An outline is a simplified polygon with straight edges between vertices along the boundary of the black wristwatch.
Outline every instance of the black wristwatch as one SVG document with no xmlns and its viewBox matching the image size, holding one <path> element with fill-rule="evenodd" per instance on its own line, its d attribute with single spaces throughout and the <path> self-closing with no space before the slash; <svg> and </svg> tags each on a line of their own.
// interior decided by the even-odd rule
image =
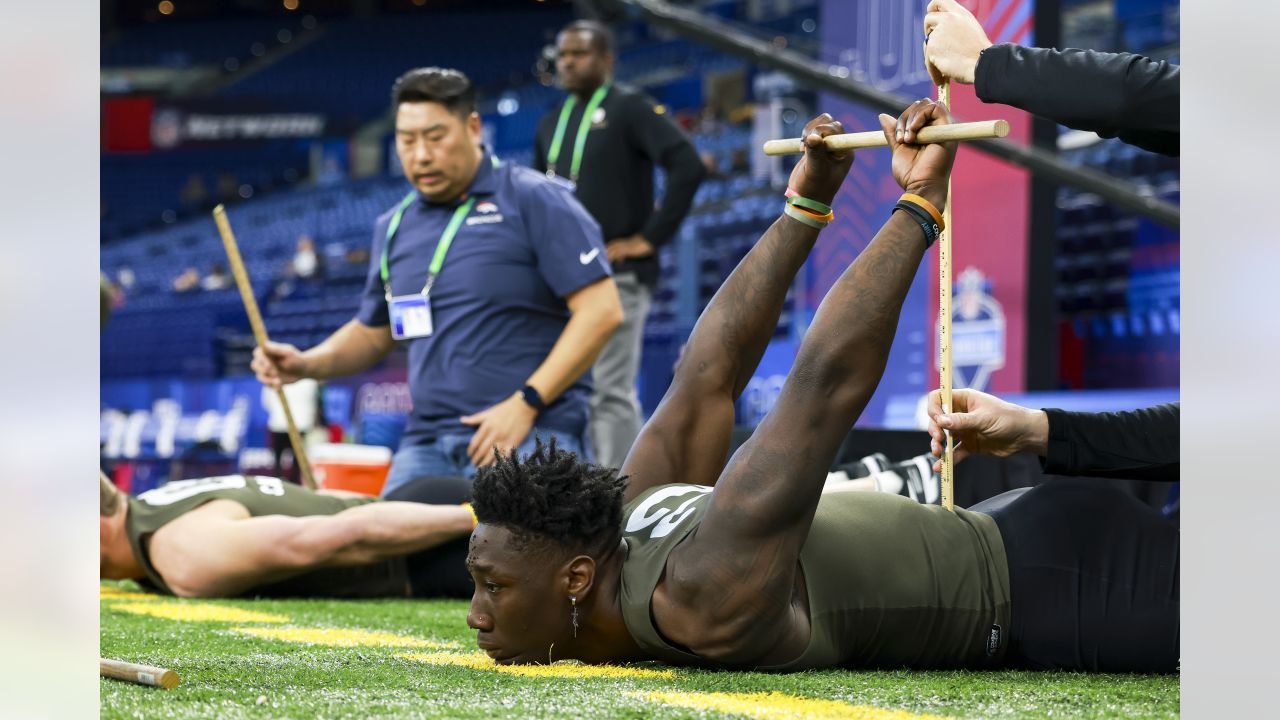
<svg viewBox="0 0 1280 720">
<path fill-rule="evenodd" d="M 548 407 L 537 390 L 532 385 L 526 385 L 521 389 L 520 394 L 522 398 L 527 404 L 540 413 Z"/>
</svg>

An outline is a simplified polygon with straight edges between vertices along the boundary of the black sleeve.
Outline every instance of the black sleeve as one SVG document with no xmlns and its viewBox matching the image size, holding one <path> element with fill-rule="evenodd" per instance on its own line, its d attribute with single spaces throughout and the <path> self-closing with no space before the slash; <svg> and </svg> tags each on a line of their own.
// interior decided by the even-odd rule
<svg viewBox="0 0 1280 720">
<path fill-rule="evenodd" d="M 1133 411 L 1110 413 L 1087 413 L 1045 409 L 1049 422 L 1048 454 L 1041 461 L 1045 473 L 1156 481 L 1179 481 L 1179 425 L 1180 403 L 1176 402 Z"/>
<path fill-rule="evenodd" d="M 632 142 L 657 166 L 661 166 L 666 174 L 666 184 L 663 196 L 640 233 L 653 245 L 658 248 L 670 241 L 691 207 L 694 196 L 706 173 L 693 143 L 662 108 L 647 98 L 638 95 L 633 98 L 634 106 L 627 109 Z"/>
<path fill-rule="evenodd" d="M 983 102 L 1007 104 L 1050 119 L 1075 129 L 1095 132 L 1104 137 L 1119 137 L 1122 141 L 1158 153 L 1174 156 L 1179 155 L 1179 66 L 1133 54 L 1096 52 L 1092 50 L 1031 48 L 1006 43 L 991 46 L 980 55 L 975 71 L 975 92 Z"/>
<path fill-rule="evenodd" d="M 547 169 L 547 154 L 549 142 L 549 138 L 554 129 L 550 127 L 549 122 L 550 115 L 544 115 L 539 124 L 535 136 L 535 142 L 534 153 L 532 162 L 533 168 L 544 174 Z"/>
</svg>

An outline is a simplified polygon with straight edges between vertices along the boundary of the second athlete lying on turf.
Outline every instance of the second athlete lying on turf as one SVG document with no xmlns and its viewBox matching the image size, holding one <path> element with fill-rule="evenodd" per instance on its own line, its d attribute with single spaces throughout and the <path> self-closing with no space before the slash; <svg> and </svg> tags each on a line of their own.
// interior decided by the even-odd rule
<svg viewBox="0 0 1280 720">
<path fill-rule="evenodd" d="M 470 510 L 461 504 L 470 491 L 464 478 L 421 478 L 397 490 L 387 500 L 333 491 L 311 491 L 271 476 L 231 475 L 172 482 L 132 498 L 121 493 L 104 477 L 100 479 L 100 578 L 136 580 L 160 592 L 189 597 L 464 597 L 471 585 L 463 567 L 467 535 L 475 524 Z"/>
</svg>

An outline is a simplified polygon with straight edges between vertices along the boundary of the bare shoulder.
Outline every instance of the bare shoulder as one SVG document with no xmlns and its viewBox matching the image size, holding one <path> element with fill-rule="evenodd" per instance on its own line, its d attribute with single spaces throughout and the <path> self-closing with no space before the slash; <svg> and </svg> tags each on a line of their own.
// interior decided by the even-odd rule
<svg viewBox="0 0 1280 720">
<path fill-rule="evenodd" d="M 154 565 L 162 575 L 166 575 L 164 567 L 172 561 L 180 561 L 185 549 L 216 542 L 218 538 L 218 528 L 231 522 L 248 519 L 252 516 L 246 507 L 235 501 L 224 499 L 217 499 L 204 504 L 167 523 L 153 533 L 147 541 L 148 552 Z"/>
</svg>

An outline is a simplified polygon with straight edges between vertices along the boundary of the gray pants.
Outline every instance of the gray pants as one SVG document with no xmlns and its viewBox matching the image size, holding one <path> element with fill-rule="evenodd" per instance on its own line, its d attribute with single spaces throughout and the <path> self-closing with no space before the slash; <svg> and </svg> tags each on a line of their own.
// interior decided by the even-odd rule
<svg viewBox="0 0 1280 720">
<path fill-rule="evenodd" d="M 636 386 L 641 359 L 644 323 L 651 303 L 651 290 L 639 282 L 633 272 L 614 276 L 624 312 L 624 320 L 603 349 L 593 368 L 594 393 L 591 399 L 590 434 L 597 464 L 609 467 L 620 467 L 636 438 L 641 427 L 642 413 Z"/>
</svg>

